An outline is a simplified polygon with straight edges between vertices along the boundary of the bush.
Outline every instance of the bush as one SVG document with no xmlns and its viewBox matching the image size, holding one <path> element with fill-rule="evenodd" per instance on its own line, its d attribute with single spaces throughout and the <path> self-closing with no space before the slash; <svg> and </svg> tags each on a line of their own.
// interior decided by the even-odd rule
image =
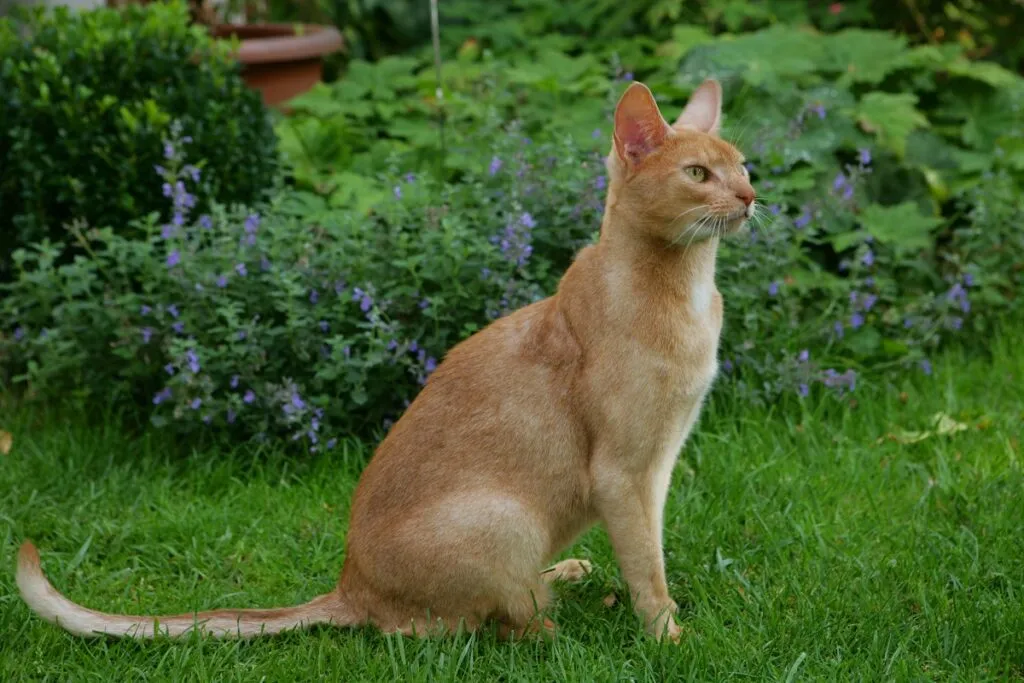
<svg viewBox="0 0 1024 683">
<path fill-rule="evenodd" d="M 398 416 L 448 348 L 496 317 L 551 292 L 576 251 L 596 236 L 605 188 L 601 155 L 608 134 L 581 145 L 566 136 L 547 142 L 531 141 L 514 127 L 498 128 L 492 121 L 452 153 L 487 154 L 456 185 L 394 170 L 383 177 L 391 191 L 370 213 L 332 209 L 323 198 L 304 191 L 281 192 L 263 215 L 216 205 L 210 214 L 190 215 L 180 230 L 168 232 L 151 219 L 137 226 L 146 237 L 135 241 L 109 229 L 73 230 L 93 251 L 69 265 L 55 265 L 60 246 L 47 243 L 15 254 L 19 274 L 0 303 L 0 351 L 11 380 L 41 399 L 73 392 L 86 399 L 132 402 L 177 435 L 218 427 L 242 436 L 292 438 L 314 450 L 330 445 L 339 433 L 369 433 Z M 719 282 L 727 303 L 719 390 L 738 391 L 754 402 L 823 390 L 846 395 L 864 370 L 913 367 L 930 373 L 929 355 L 942 340 L 957 334 L 984 334 L 994 318 L 1021 307 L 1022 274 L 1012 266 L 1024 243 L 1019 226 L 1024 214 L 1006 169 L 956 195 L 968 214 L 948 223 L 926 214 L 913 202 L 882 206 L 865 200 L 874 180 L 875 160 L 864 150 L 830 189 L 821 190 L 794 220 L 780 212 L 773 222 L 729 241 L 722 250 Z M 172 142 L 173 157 L 161 182 L 178 188 L 171 201 L 181 205 L 190 187 L 180 142 Z M 815 139 L 823 122 L 816 114 L 804 118 L 804 136 Z M 823 249 L 838 249 L 843 266 L 819 263 Z M 799 168 L 782 177 L 803 188 Z"/>
<path fill-rule="evenodd" d="M 257 94 L 245 87 L 225 44 L 215 43 L 202 29 L 189 26 L 187 8 L 181 1 L 75 13 L 61 7 L 50 13 L 37 7 L 0 20 L 0 247 L 0 280 L 11 249 L 44 239 L 63 239 L 63 225 L 75 218 L 93 225 L 127 229 L 135 218 L 159 210 L 166 221 L 172 218 L 159 185 L 151 183 L 153 166 L 163 163 L 161 140 L 173 118 L 181 121 L 193 139 L 194 159 L 204 178 L 203 198 L 252 203 L 270 183 L 276 170 L 276 140 L 269 117 Z"/>
</svg>

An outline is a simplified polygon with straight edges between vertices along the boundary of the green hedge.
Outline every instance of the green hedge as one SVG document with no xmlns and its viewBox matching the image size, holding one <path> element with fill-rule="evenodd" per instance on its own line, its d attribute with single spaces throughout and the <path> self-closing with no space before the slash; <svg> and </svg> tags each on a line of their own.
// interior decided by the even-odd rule
<svg viewBox="0 0 1024 683">
<path fill-rule="evenodd" d="M 135 218 L 160 210 L 165 221 L 174 218 L 162 195 L 155 167 L 165 162 L 161 142 L 173 118 L 179 120 L 192 135 L 198 171 L 205 178 L 202 196 L 227 201 L 253 202 L 270 183 L 276 171 L 276 141 L 270 120 L 257 94 L 244 87 L 235 62 L 199 28 L 189 27 L 187 8 L 182 1 L 75 13 L 64 8 L 23 10 L 0 20 L 0 209 L 0 279 L 11 249 L 47 238 L 62 239 L 64 223 L 82 219 L 90 225 L 126 229 Z"/>
</svg>

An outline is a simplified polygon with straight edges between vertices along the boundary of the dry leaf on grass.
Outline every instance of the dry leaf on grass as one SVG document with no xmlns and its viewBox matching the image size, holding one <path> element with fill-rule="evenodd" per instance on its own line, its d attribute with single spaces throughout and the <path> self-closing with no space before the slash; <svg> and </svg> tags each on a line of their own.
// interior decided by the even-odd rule
<svg viewBox="0 0 1024 683">
<path fill-rule="evenodd" d="M 915 431 L 899 429 L 879 438 L 876 443 L 882 443 L 887 440 L 903 444 L 910 444 L 919 442 L 935 436 L 942 436 L 951 435 L 969 428 L 967 424 L 956 420 L 944 412 L 939 412 L 931 417 L 932 430 Z"/>
<path fill-rule="evenodd" d="M 11 433 L 4 430 L 0 430 L 0 454 L 5 455 L 9 454 L 13 445 L 13 436 Z"/>
</svg>

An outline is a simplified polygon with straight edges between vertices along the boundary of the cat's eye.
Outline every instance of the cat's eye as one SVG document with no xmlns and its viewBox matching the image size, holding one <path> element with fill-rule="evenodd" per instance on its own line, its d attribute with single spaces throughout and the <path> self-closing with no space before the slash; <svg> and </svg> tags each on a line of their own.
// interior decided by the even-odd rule
<svg viewBox="0 0 1024 683">
<path fill-rule="evenodd" d="M 749 169 L 748 169 L 746 164 L 744 163 L 740 163 L 739 166 L 739 170 L 742 176 L 749 177 Z"/>
<path fill-rule="evenodd" d="M 708 170 L 701 166 L 689 166 L 684 168 L 684 172 L 694 180 L 697 182 L 704 182 L 708 177 Z"/>
</svg>

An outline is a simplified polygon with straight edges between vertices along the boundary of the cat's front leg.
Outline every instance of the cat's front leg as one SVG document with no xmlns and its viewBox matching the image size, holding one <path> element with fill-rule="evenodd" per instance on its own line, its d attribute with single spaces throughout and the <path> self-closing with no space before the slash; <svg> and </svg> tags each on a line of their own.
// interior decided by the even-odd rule
<svg viewBox="0 0 1024 683">
<path fill-rule="evenodd" d="M 658 491 L 662 478 L 650 473 L 637 473 L 608 461 L 595 458 L 593 477 L 595 507 L 607 530 L 617 559 L 626 582 L 636 611 L 643 618 L 646 631 L 659 638 L 667 636 L 677 642 L 681 632 L 674 616 L 679 606 L 669 596 L 665 573 L 661 533 L 664 493 Z"/>
</svg>

